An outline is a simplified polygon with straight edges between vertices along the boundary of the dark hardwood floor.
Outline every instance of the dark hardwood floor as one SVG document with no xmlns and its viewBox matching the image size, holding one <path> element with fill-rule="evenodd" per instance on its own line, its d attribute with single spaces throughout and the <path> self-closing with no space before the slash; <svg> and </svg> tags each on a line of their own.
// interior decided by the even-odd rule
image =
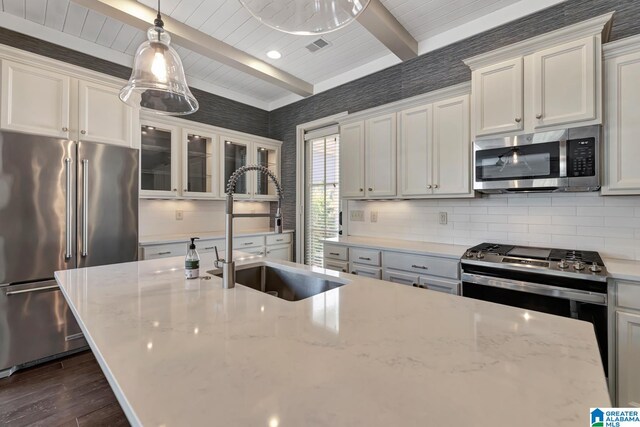
<svg viewBox="0 0 640 427">
<path fill-rule="evenodd" d="M 8 378 L 0 379 L 0 426 L 130 426 L 97 362 L 91 352 L 87 351 L 24 370 L 18 371 Z"/>
</svg>

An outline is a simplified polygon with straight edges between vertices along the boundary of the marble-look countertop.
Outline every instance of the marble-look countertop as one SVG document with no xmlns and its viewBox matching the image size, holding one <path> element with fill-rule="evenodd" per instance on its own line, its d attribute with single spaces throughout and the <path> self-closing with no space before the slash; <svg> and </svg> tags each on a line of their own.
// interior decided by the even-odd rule
<svg viewBox="0 0 640 427">
<path fill-rule="evenodd" d="M 430 425 L 490 427 L 587 426 L 590 407 L 609 407 L 610 401 L 593 328 L 589 323 L 322 269 L 283 262 L 261 261 L 270 265 L 306 269 L 306 274 L 331 276 L 346 285 L 298 302 L 288 302 L 240 285 L 230 290 L 223 289 L 219 278 L 186 281 L 183 277 L 183 258 L 162 259 L 55 272 L 59 285 L 132 425 L 159 426 L 407 426 Z M 203 262 L 202 272 L 213 266 Z"/>
<path fill-rule="evenodd" d="M 200 233 L 196 232 L 189 234 L 178 234 L 156 235 L 142 236 L 138 239 L 141 246 L 165 244 L 178 243 L 188 243 L 191 237 L 197 236 L 202 240 L 225 239 L 225 231 L 218 231 L 216 232 L 206 232 Z M 242 231 L 234 232 L 234 237 L 244 237 L 276 234 L 272 228 L 270 229 L 266 229 Z M 285 233 L 293 233 L 294 229 L 287 229 L 282 232 Z"/>
<path fill-rule="evenodd" d="M 392 239 L 370 237 L 352 236 L 341 236 L 341 237 L 326 239 L 325 242 L 333 244 L 377 249 L 378 248 L 392 250 L 398 252 L 416 253 L 420 254 L 460 259 L 468 248 L 467 246 L 448 244 Z"/>
<path fill-rule="evenodd" d="M 603 261 L 607 269 L 609 277 L 617 279 L 636 281 L 640 282 L 640 261 L 618 259 L 605 257 Z"/>
</svg>

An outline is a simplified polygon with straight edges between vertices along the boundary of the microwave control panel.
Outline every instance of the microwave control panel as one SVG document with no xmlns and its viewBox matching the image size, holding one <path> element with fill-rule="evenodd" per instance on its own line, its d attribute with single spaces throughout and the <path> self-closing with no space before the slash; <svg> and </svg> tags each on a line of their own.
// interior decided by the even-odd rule
<svg viewBox="0 0 640 427">
<path fill-rule="evenodd" d="M 596 165 L 595 138 L 585 138 L 581 139 L 576 139 L 567 141 L 567 177 L 582 177 L 595 176 L 596 172 Z"/>
</svg>

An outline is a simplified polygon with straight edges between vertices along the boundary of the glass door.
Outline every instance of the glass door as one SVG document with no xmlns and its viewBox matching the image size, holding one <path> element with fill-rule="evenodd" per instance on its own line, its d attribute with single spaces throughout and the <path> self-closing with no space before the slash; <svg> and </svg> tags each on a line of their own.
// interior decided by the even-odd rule
<svg viewBox="0 0 640 427">
<path fill-rule="evenodd" d="M 144 120 L 141 125 L 140 176 L 140 195 L 150 197 L 176 197 L 178 193 L 178 178 L 177 174 L 178 166 L 178 150 L 177 145 L 178 131 L 176 127 L 171 126 L 156 122 Z"/>
<path fill-rule="evenodd" d="M 265 167 L 270 170 L 280 179 L 280 174 L 278 162 L 280 148 L 272 145 L 261 143 L 255 143 L 254 146 L 255 164 Z M 257 199 L 268 199 L 277 200 L 277 193 L 276 188 L 272 180 L 262 173 L 253 172 L 251 177 L 254 182 L 254 197 Z"/>
<path fill-rule="evenodd" d="M 339 171 L 339 135 L 332 135 L 327 137 L 319 138 L 306 141 L 305 188 L 305 264 L 322 267 L 324 258 L 323 249 L 323 239 L 338 237 L 339 231 L 340 198 Z"/>
<path fill-rule="evenodd" d="M 228 181 L 234 171 L 243 166 L 249 165 L 249 160 L 251 143 L 250 142 L 222 136 L 221 140 L 222 144 L 223 169 L 221 187 L 221 195 L 225 194 Z M 236 185 L 235 196 L 239 198 L 246 198 L 251 196 L 251 190 L 249 184 L 248 174 L 241 176 Z"/>
<path fill-rule="evenodd" d="M 182 192 L 184 196 L 192 198 L 214 198 L 219 196 L 219 189 L 217 181 L 217 166 L 218 152 L 217 147 L 218 141 L 218 137 L 212 134 L 208 134 L 191 129 L 183 129 L 183 143 L 183 187 Z"/>
</svg>

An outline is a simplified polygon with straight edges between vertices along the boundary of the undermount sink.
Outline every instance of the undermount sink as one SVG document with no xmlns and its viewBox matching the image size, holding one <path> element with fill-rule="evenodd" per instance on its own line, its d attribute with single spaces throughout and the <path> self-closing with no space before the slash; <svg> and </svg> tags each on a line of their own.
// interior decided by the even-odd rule
<svg viewBox="0 0 640 427">
<path fill-rule="evenodd" d="M 236 268 L 236 282 L 255 290 L 260 291 L 287 301 L 299 301 L 345 285 L 346 283 L 336 281 L 321 277 L 266 265 Z M 218 277 L 222 277 L 222 273 L 211 273 Z"/>
</svg>

